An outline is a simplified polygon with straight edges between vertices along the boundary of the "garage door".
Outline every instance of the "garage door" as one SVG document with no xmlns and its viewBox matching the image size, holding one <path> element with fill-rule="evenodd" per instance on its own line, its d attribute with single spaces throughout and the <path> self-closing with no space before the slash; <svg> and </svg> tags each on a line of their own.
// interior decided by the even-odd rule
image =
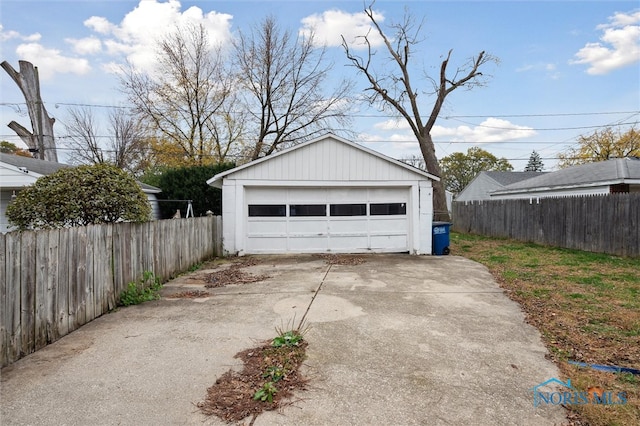
<svg viewBox="0 0 640 426">
<path fill-rule="evenodd" d="M 409 222 L 408 217 L 409 188 L 281 188 L 245 187 L 246 253 L 355 252 L 401 252 L 408 251 Z"/>
</svg>

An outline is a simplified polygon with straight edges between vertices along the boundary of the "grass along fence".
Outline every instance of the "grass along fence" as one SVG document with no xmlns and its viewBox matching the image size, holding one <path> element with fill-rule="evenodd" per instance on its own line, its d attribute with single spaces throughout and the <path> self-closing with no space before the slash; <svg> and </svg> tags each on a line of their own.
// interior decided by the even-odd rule
<svg viewBox="0 0 640 426">
<path fill-rule="evenodd" d="M 37 231 L 13 232 L 0 236 L 0 333 L 1 345 L 0 360 L 3 367 L 26 355 L 38 350 L 116 307 L 120 293 L 132 282 L 139 279 L 146 270 L 163 279 L 169 279 L 201 261 L 221 253 L 221 217 L 213 216 L 187 219 L 155 221 L 141 224 L 124 223 Z"/>
<path fill-rule="evenodd" d="M 493 237 L 501 237 L 559 247 L 624 256 L 636 257 L 640 256 L 640 193 L 625 193 L 608 195 L 533 199 L 497 200 L 474 202 L 453 202 L 453 229 L 460 232 L 477 234 Z"/>
</svg>

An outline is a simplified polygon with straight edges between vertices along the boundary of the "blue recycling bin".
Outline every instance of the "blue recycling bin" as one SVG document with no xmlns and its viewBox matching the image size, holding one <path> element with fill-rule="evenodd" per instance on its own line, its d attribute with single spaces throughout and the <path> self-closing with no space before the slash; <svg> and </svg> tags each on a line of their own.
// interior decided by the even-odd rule
<svg viewBox="0 0 640 426">
<path fill-rule="evenodd" d="M 442 222 L 436 221 L 432 223 L 432 255 L 448 255 L 450 252 L 449 246 L 450 244 L 450 229 L 451 223 L 447 222 Z"/>
</svg>

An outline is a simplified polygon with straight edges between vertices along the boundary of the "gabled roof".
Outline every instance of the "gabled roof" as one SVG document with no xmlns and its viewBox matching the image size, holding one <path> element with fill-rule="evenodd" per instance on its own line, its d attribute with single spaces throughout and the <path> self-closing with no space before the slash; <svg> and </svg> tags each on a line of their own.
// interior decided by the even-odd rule
<svg viewBox="0 0 640 426">
<path fill-rule="evenodd" d="M 61 168 L 70 167 L 69 165 L 27 157 L 3 153 L 0 153 L 0 162 L 8 164 L 20 168 L 29 172 L 34 172 L 43 175 L 49 175 L 61 169 Z"/>
<path fill-rule="evenodd" d="M 35 173 L 37 178 L 41 176 L 45 176 L 54 173 L 63 168 L 73 167 L 73 166 L 61 163 L 54 162 L 21 156 L 3 153 L 0 153 L 0 162 L 19 169 L 24 173 Z M 162 189 L 137 181 L 136 181 L 144 192 L 153 194 L 162 192 Z"/>
<path fill-rule="evenodd" d="M 547 172 L 524 172 L 502 171 L 482 171 L 476 175 L 472 181 L 458 194 L 456 201 L 466 201 L 487 200 L 491 198 L 491 193 L 501 189 L 510 184 L 541 176 Z"/>
<path fill-rule="evenodd" d="M 505 186 L 533 178 L 538 177 L 549 172 L 541 172 L 525 171 L 521 172 L 505 171 L 483 171 L 483 173 L 494 180 L 501 185 Z"/>
<path fill-rule="evenodd" d="M 316 144 L 333 141 L 334 144 L 345 145 L 353 149 L 350 152 L 356 151 L 376 158 L 380 165 L 385 164 L 392 164 L 395 170 L 402 169 L 404 174 L 410 174 L 415 177 L 419 177 L 434 180 L 441 180 L 436 176 L 395 159 L 386 156 L 378 152 L 332 134 L 329 133 L 325 135 L 262 158 L 253 161 L 235 168 L 218 174 L 207 181 L 207 184 L 220 188 L 224 178 L 234 174 L 241 175 L 250 168 L 258 168 L 265 163 L 270 161 L 272 165 L 280 161 L 277 159 L 291 158 L 294 162 L 290 163 L 295 165 L 296 155 L 299 153 L 305 153 L 308 148 Z M 331 158 L 335 163 L 345 160 L 342 158 Z M 294 175 L 294 170 L 290 172 Z M 384 163 L 380 162 L 382 159 Z"/>
<path fill-rule="evenodd" d="M 640 159 L 636 157 L 627 157 L 573 166 L 520 182 L 509 185 L 502 189 L 494 192 L 494 194 L 503 194 L 517 192 L 527 192 L 541 189 L 562 188 L 574 188 L 627 183 L 640 184 Z"/>
</svg>

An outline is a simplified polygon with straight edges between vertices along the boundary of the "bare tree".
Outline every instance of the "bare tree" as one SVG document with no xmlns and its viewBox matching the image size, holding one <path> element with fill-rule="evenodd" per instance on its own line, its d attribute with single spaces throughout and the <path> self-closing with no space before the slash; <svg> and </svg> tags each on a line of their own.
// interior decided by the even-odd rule
<svg viewBox="0 0 640 426">
<path fill-rule="evenodd" d="M 55 119 L 49 116 L 41 98 L 38 71 L 37 67 L 35 67 L 29 62 L 20 60 L 19 63 L 20 72 L 16 71 L 6 60 L 0 64 L 18 86 L 24 95 L 33 131 L 33 133 L 15 121 L 11 121 L 8 125 L 22 140 L 32 151 L 37 153 L 37 158 L 49 161 L 57 162 L 58 161 L 53 129 Z"/>
<path fill-rule="evenodd" d="M 144 74 L 130 66 L 123 74 L 120 84 L 139 114 L 155 134 L 155 138 L 162 141 L 166 146 L 177 148 L 185 164 L 222 163 L 231 154 L 234 144 L 241 140 L 244 122 L 230 115 L 230 102 L 233 97 L 234 75 L 225 66 L 225 59 L 221 47 L 210 47 L 207 30 L 201 24 L 179 28 L 159 43 L 157 71 L 152 75 Z"/>
<path fill-rule="evenodd" d="M 414 88 L 410 78 L 410 62 L 413 53 L 411 48 L 420 42 L 418 37 L 421 28 L 410 14 L 406 12 L 403 22 L 389 26 L 394 34 L 390 36 L 384 32 L 374 16 L 373 2 L 364 11 L 369 18 L 376 33 L 381 36 L 390 60 L 396 72 L 385 69 L 384 73 L 378 74 L 373 63 L 375 54 L 369 34 L 360 37 L 367 49 L 365 57 L 357 56 L 344 38 L 342 44 L 348 59 L 358 72 L 364 75 L 369 83 L 366 91 L 368 100 L 371 105 L 381 103 L 383 107 L 394 111 L 407 121 L 418 142 L 428 171 L 437 176 L 442 175 L 435 152 L 435 148 L 430 132 L 435 124 L 446 97 L 455 90 L 462 87 L 470 89 L 484 84 L 479 68 L 489 62 L 497 62 L 497 58 L 487 54 L 483 51 L 455 70 L 452 75 L 448 75 L 447 69 L 452 53 L 450 49 L 441 65 L 438 79 L 427 77 L 433 87 L 433 91 L 424 94 L 435 96 L 434 104 L 428 118 L 424 121 L 420 109 L 418 99 L 419 92 Z M 436 220 L 449 220 L 444 186 L 442 180 L 434 183 L 434 211 Z"/>
<path fill-rule="evenodd" d="M 72 164 L 96 164 L 107 163 L 112 164 L 135 175 L 140 173 L 145 169 L 148 150 L 148 143 L 139 121 L 135 116 L 130 114 L 124 109 L 114 109 L 109 114 L 109 128 L 104 132 L 99 128 L 96 118 L 92 110 L 88 108 L 70 108 L 69 115 L 64 124 L 67 133 L 66 142 L 71 151 L 69 157 Z"/>
<path fill-rule="evenodd" d="M 326 60 L 326 49 L 315 45 L 313 35 L 306 37 L 295 36 L 289 31 L 280 29 L 274 17 L 267 17 L 248 34 L 240 32 L 234 43 L 237 67 L 240 74 L 240 80 L 246 91 L 245 102 L 247 111 L 254 119 L 257 127 L 249 133 L 256 141 L 249 154 L 252 159 L 273 153 L 276 149 L 309 139 L 321 133 L 339 126 L 346 127 L 349 121 L 346 112 L 349 104 L 346 100 L 352 86 L 346 79 L 337 84 L 329 94 L 324 88 L 333 65 Z"/>
</svg>

